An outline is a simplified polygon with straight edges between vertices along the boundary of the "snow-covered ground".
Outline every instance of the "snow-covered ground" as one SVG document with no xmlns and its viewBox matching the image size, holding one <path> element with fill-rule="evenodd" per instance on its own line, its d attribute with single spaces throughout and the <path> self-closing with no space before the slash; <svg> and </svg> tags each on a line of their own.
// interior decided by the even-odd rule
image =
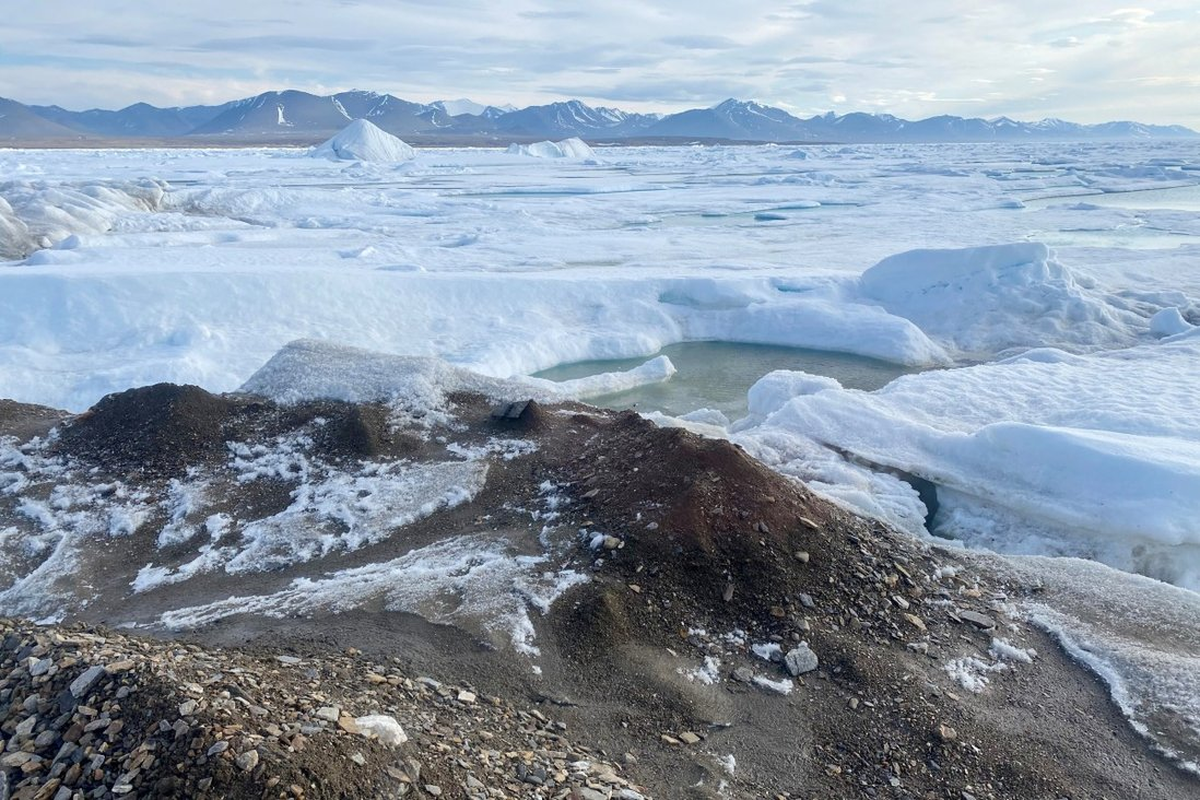
<svg viewBox="0 0 1200 800">
<path fill-rule="evenodd" d="M 933 534 L 1006 553 L 1082 557 L 1173 584 L 1190 599 L 1200 587 L 1200 297 L 1200 143 L 634 148 L 598 148 L 586 159 L 532 158 L 523 150 L 424 150 L 399 165 L 328 161 L 298 150 L 0 151 L 0 255 L 24 259 L 0 263 L 0 396 L 81 411 L 108 392 L 159 381 L 194 383 L 219 392 L 236 389 L 289 341 L 322 339 L 393 355 L 432 356 L 496 379 L 520 376 L 568 362 L 652 356 L 666 344 L 702 340 L 771 344 L 841 351 L 929 369 L 868 393 L 805 373 L 771 373 L 751 389 L 748 418 L 731 422 L 702 411 L 680 423 L 733 439 L 775 468 L 804 479 L 839 502 L 920 535 Z M 564 397 L 670 378 L 673 368 L 660 360 L 631 375 L 611 375 L 562 391 Z M 936 515 L 912 486 L 913 475 L 936 487 Z M 389 368 L 356 361 L 359 379 Z"/>
</svg>

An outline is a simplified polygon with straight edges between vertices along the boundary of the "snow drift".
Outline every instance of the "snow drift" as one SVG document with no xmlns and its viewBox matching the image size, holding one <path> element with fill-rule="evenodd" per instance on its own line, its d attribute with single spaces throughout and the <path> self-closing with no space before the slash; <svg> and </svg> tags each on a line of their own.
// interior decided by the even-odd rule
<svg viewBox="0 0 1200 800">
<path fill-rule="evenodd" d="M 1059 263 L 1044 244 L 1035 242 L 952 250 L 915 250 L 890 256 L 864 272 L 859 283 L 864 302 L 876 302 L 889 313 L 910 320 L 927 335 L 965 354 L 988 356 L 1014 347 L 1033 347 L 1048 344 L 1090 347 L 1127 344 L 1129 328 L 1146 324 L 1130 313 L 1119 311 L 1095 290 L 1095 284 Z"/>
<path fill-rule="evenodd" d="M 80 234 L 101 234 L 110 230 L 117 219 L 127 214 L 158 211 L 162 206 L 167 187 L 164 182 L 146 179 L 126 182 L 89 181 L 74 183 L 53 183 L 25 180 L 0 183 L 0 259 L 15 259 L 24 257 L 37 250 L 67 244 L 72 236 Z"/>
<path fill-rule="evenodd" d="M 1189 588 L 1200 589 L 1200 429 L 1200 340 L 1190 338 L 1080 357 L 1043 351 L 997 363 L 905 376 L 873 394 L 843 389 L 834 381 L 787 373 L 770 374 L 751 390 L 751 417 L 738 428 L 737 441 L 793 474 L 835 484 L 829 492 L 850 505 L 921 535 L 927 510 L 913 489 L 887 470 L 912 473 L 936 484 L 940 506 L 932 524 L 936 534 L 1007 552 L 1082 556 Z M 836 454 L 852 454 L 853 463 Z"/>
<path fill-rule="evenodd" d="M 352 122 L 336 135 L 314 149 L 310 154 L 313 158 L 381 163 L 393 163 L 407 161 L 415 158 L 415 149 L 397 137 L 384 131 L 365 119 L 359 119 Z"/>
</svg>

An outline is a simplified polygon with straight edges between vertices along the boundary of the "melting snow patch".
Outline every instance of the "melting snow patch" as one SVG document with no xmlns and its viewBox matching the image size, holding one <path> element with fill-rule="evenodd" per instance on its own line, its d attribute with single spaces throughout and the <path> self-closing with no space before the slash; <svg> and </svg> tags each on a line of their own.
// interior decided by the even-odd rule
<svg viewBox="0 0 1200 800">
<path fill-rule="evenodd" d="M 419 614 L 435 623 L 453 623 L 488 634 L 503 630 L 516 651 L 533 656 L 539 652 L 533 643 L 535 632 L 529 613 L 530 604 L 544 612 L 564 591 L 588 579 L 570 570 L 544 570 L 545 557 L 514 556 L 503 542 L 480 536 L 465 536 L 419 548 L 393 560 L 331 573 L 320 579 L 298 578 L 285 590 L 270 594 L 235 597 L 213 603 L 170 611 L 162 615 L 162 624 L 176 630 L 199 627 L 236 614 L 248 613 L 280 618 L 324 611 L 335 613 L 351 610 L 372 599 L 380 599 L 385 609 Z"/>
<path fill-rule="evenodd" d="M 755 675 L 752 680 L 757 685 L 770 691 L 785 695 L 789 695 L 793 691 L 794 685 L 793 681 L 787 678 L 775 680 L 759 675 Z"/>
<path fill-rule="evenodd" d="M 766 643 L 754 644 L 751 649 L 755 655 L 764 660 L 770 661 L 777 655 L 781 661 L 782 655 L 782 650 L 780 644 L 771 642 L 773 643 Z"/>
<path fill-rule="evenodd" d="M 678 671 L 686 677 L 690 682 L 699 683 L 705 685 L 714 685 L 720 682 L 720 673 L 721 661 L 717 658 L 710 656 L 706 656 L 701 666 L 690 670 L 685 671 L 681 667 Z"/>
<path fill-rule="evenodd" d="M 998 660 L 1030 664 L 1037 655 L 1037 651 L 1031 648 L 1026 649 L 1012 644 L 1007 640 L 1002 638 L 994 638 L 988 653 Z"/>
<path fill-rule="evenodd" d="M 965 689 L 974 693 L 981 693 L 990 681 L 989 675 L 1002 671 L 1008 667 L 1002 662 L 998 661 L 991 663 L 974 656 L 956 659 L 947 663 L 945 667 L 946 672 Z"/>
</svg>

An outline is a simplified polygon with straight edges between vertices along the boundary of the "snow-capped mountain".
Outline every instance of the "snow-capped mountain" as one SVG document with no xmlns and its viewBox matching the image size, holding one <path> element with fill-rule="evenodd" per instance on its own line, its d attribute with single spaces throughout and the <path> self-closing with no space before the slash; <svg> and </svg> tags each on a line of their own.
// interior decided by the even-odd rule
<svg viewBox="0 0 1200 800">
<path fill-rule="evenodd" d="M 802 140 L 812 138 L 804 128 L 802 121 L 780 109 L 753 102 L 729 99 L 711 108 L 690 110 L 667 116 L 650 126 L 645 132 L 648 136 L 671 137 L 693 137 L 740 140 L 783 141 Z"/>
<path fill-rule="evenodd" d="M 164 108 L 139 103 L 117 111 L 94 110 L 75 112 L 52 106 L 29 107 L 10 100 L 0 104 L 0 138 L 11 140 L 62 139 L 84 135 L 118 137 L 228 136 L 243 141 L 281 139 L 318 141 L 344 128 L 352 120 L 365 119 L 387 132 L 400 137 L 485 138 L 502 144 L 513 139 L 562 139 L 572 137 L 612 140 L 640 138 L 782 142 L 951 142 L 1109 140 L 1159 138 L 1195 138 L 1200 134 L 1181 126 L 1162 126 L 1120 121 L 1087 126 L 1057 119 L 1023 122 L 1006 117 L 987 119 L 943 115 L 912 121 L 885 114 L 854 112 L 842 115 L 831 113 L 801 119 L 777 107 L 732 98 L 710 108 L 689 110 L 665 116 L 625 112 L 616 108 L 594 107 L 576 99 L 520 109 L 489 106 L 465 99 L 422 104 L 385 94 L 356 90 L 325 96 L 290 90 L 269 92 L 223 105 Z"/>
<path fill-rule="evenodd" d="M 633 114 L 614 109 L 602 107 L 594 108 L 578 100 L 572 100 L 545 105 L 534 106 L 500 115 L 493 120 L 492 131 L 514 135 L 557 138 L 576 136 L 586 137 L 621 138 L 639 135 L 658 120 L 655 115 Z"/>
<path fill-rule="evenodd" d="M 336 96 L 322 97 L 294 90 L 280 92 L 270 92 L 235 102 L 215 118 L 191 131 L 192 135 L 207 134 L 242 135 L 274 135 L 341 130 L 352 118 Z"/>
</svg>

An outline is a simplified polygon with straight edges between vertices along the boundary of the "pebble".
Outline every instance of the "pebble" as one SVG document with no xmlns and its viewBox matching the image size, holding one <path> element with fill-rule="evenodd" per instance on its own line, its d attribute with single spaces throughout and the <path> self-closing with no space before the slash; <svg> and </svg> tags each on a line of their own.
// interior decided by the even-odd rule
<svg viewBox="0 0 1200 800">
<path fill-rule="evenodd" d="M 251 771 L 259 764 L 260 756 L 257 750 L 248 750 L 238 755 L 234 762 L 238 768 L 244 771 Z"/>
<path fill-rule="evenodd" d="M 314 712 L 314 716 L 318 718 L 330 722 L 335 723 L 341 718 L 341 709 L 335 706 L 324 706 L 319 708 Z"/>
</svg>

